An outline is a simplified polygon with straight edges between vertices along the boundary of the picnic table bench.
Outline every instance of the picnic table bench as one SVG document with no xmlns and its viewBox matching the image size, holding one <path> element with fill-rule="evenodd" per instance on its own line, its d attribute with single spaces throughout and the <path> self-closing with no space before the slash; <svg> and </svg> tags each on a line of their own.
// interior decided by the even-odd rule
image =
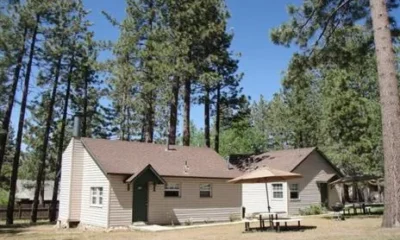
<svg viewBox="0 0 400 240">
<path fill-rule="evenodd" d="M 261 212 L 253 213 L 252 220 L 250 219 L 246 219 L 244 220 L 245 224 L 245 231 L 249 231 L 250 229 L 250 223 L 254 221 L 253 220 L 257 219 L 259 222 L 260 229 L 265 229 L 265 221 L 268 221 L 271 228 L 274 228 L 273 220 L 276 219 L 277 221 L 279 213 L 280 214 L 287 214 L 286 212 L 282 211 L 277 211 L 273 212 Z"/>
<path fill-rule="evenodd" d="M 280 229 L 281 223 L 284 223 L 286 228 L 287 228 L 287 223 L 290 222 L 297 222 L 298 229 L 300 229 L 301 224 L 300 224 L 302 219 L 296 218 L 283 218 L 281 219 L 275 219 L 271 221 L 275 224 L 275 226 L 276 232 L 280 232 Z"/>
</svg>

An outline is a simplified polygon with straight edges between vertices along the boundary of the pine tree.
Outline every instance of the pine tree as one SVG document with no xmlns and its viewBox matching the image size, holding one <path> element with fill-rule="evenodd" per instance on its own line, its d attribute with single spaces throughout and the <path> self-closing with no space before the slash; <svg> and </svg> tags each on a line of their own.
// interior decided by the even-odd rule
<svg viewBox="0 0 400 240">
<path fill-rule="evenodd" d="M 34 26 L 32 26 L 32 35 L 31 39 L 29 56 L 25 75 L 24 86 L 22 97 L 19 119 L 17 134 L 16 143 L 16 149 L 14 158 L 13 162 L 11 179 L 10 184 L 10 188 L 8 204 L 7 209 L 7 217 L 6 224 L 13 224 L 13 219 L 15 199 L 16 188 L 16 184 L 18 177 L 19 160 L 20 160 L 23 131 L 27 101 L 29 89 L 30 77 L 33 60 L 35 53 L 35 47 L 40 20 L 40 16 L 41 12 L 37 11 L 38 12 L 33 12 L 33 18 Z M 33 5 L 28 4 L 27 8 L 31 8 L 36 9 L 34 6 L 37 2 L 29 2 Z"/>
<path fill-rule="evenodd" d="M 2 103 L 8 103 L 4 107 L 4 109 L 0 115 L 1 119 L 0 140 L 0 176 L 6 152 L 6 145 L 15 98 L 24 56 L 26 51 L 26 45 L 28 30 L 28 24 L 23 8 L 18 6 L 16 11 L 9 14 L 11 15 L 1 14 L 1 26 L 1 41 L 4 42 L 6 47 L 1 49 L 2 54 L 4 57 L 1 61 L 0 85 L 2 92 L 7 92 L 7 71 L 14 67 L 14 69 L 12 77 L 11 90 L 6 94 L 2 95 Z M 7 94 L 8 98 L 6 98 Z"/>
<path fill-rule="evenodd" d="M 57 195 L 59 186 L 61 165 L 62 163 L 62 156 L 65 146 L 66 128 L 68 124 L 67 114 L 70 107 L 71 96 L 73 81 L 80 79 L 78 74 L 76 71 L 80 56 L 79 54 L 82 50 L 82 41 L 88 31 L 88 27 L 90 24 L 86 18 L 88 12 L 83 7 L 82 1 L 77 1 L 73 2 L 63 2 L 71 7 L 71 14 L 70 19 L 71 29 L 68 40 L 65 45 L 68 50 L 66 53 L 67 70 L 64 76 L 65 84 L 65 88 L 60 126 L 57 144 L 57 152 L 55 170 L 56 177 L 54 183 L 53 194 L 50 209 L 50 222 L 55 221 L 56 217 Z"/>
<path fill-rule="evenodd" d="M 43 87 L 49 84 L 52 89 L 48 95 L 48 99 L 46 99 L 43 94 L 42 101 L 48 101 L 45 107 L 49 110 L 43 115 L 46 116 L 42 126 L 45 126 L 43 130 L 43 136 L 40 138 L 44 140 L 40 146 L 41 150 L 37 170 L 35 192 L 31 215 L 31 222 L 34 223 L 37 221 L 37 211 L 39 203 L 39 196 L 43 188 L 42 183 L 44 180 L 44 175 L 46 167 L 46 160 L 48 157 L 48 147 L 50 143 L 50 135 L 54 122 L 54 118 L 53 114 L 58 93 L 59 80 L 61 73 L 64 53 L 65 51 L 64 46 L 70 33 L 69 31 L 65 31 L 71 24 L 70 16 L 74 6 L 74 2 L 70 3 L 60 2 L 59 5 L 52 6 L 51 10 L 56 11 L 53 13 L 49 13 L 51 19 L 48 24 L 54 25 L 54 27 L 51 26 L 46 35 L 47 38 L 42 53 L 44 58 L 50 65 L 50 71 L 46 76 L 42 73 L 42 81 L 37 82 L 39 86 Z"/>
<path fill-rule="evenodd" d="M 389 24 L 394 19 L 389 17 L 389 11 L 398 6 L 396 0 L 385 1 L 381 0 L 361 1 L 343 0 L 327 1 L 315 1 L 307 0 L 299 7 L 289 6 L 290 21 L 273 30 L 271 36 L 275 43 L 288 46 L 292 43 L 297 44 L 309 59 L 308 63 L 313 64 L 324 62 L 326 59 L 330 60 L 332 56 L 340 60 L 347 60 L 348 56 L 341 54 L 340 48 L 331 48 L 331 40 L 338 29 L 348 28 L 358 24 L 363 24 L 368 31 L 374 30 L 374 40 L 362 49 L 375 48 L 377 58 L 379 87 L 382 116 L 383 150 L 385 162 L 385 177 L 387 185 L 385 189 L 385 198 L 387 210 L 384 217 L 383 226 L 388 227 L 399 226 L 400 209 L 396 201 L 400 191 L 397 186 L 399 181 L 392 169 L 398 168 L 400 146 L 396 145 L 400 136 L 399 119 L 395 117 L 400 113 L 399 99 L 396 75 L 391 32 L 398 34 L 395 24 Z"/>
</svg>

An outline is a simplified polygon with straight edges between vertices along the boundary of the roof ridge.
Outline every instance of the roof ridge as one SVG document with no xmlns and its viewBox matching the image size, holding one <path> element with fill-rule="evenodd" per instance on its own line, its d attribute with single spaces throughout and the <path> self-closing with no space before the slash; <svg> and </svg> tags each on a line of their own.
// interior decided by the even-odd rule
<svg viewBox="0 0 400 240">
<path fill-rule="evenodd" d="M 154 146 L 167 146 L 166 144 L 156 143 L 152 142 L 152 143 L 136 141 L 126 141 L 118 139 L 114 140 L 109 139 L 97 138 L 81 137 L 81 140 L 86 141 L 86 140 L 93 141 L 98 141 L 115 142 L 127 144 L 148 145 L 147 146 L 153 145 Z M 210 150 L 214 152 L 215 152 L 215 150 L 211 148 L 198 146 L 192 146 L 174 145 L 170 145 L 170 148 L 176 147 L 181 148 L 193 148 L 205 150 Z"/>
</svg>

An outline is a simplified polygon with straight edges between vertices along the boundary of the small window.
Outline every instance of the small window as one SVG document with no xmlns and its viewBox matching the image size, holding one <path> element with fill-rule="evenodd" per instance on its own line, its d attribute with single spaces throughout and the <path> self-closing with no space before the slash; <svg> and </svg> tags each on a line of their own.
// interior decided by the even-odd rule
<svg viewBox="0 0 400 240">
<path fill-rule="evenodd" d="M 180 184 L 176 183 L 169 183 L 165 185 L 164 194 L 165 197 L 180 197 Z"/>
<path fill-rule="evenodd" d="M 282 199 L 283 197 L 283 185 L 281 184 L 272 184 L 273 196 L 274 199 Z"/>
<path fill-rule="evenodd" d="M 299 184 L 290 184 L 290 199 L 299 199 Z"/>
<path fill-rule="evenodd" d="M 91 205 L 96 206 L 102 206 L 103 204 L 103 188 L 101 187 L 91 187 Z"/>
<path fill-rule="evenodd" d="M 212 185 L 210 184 L 200 184 L 200 197 L 203 198 L 208 198 L 212 197 Z"/>
</svg>

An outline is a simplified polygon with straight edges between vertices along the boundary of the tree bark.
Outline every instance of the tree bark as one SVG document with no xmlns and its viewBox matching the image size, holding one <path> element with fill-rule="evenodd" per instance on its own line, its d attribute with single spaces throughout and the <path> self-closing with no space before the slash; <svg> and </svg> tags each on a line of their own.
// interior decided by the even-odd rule
<svg viewBox="0 0 400 240">
<path fill-rule="evenodd" d="M 191 90 L 191 80 L 188 78 L 187 78 L 184 83 L 184 108 L 183 127 L 183 145 L 185 146 L 189 146 L 190 144 L 190 118 Z"/>
<path fill-rule="evenodd" d="M 72 55 L 68 73 L 67 84 L 64 100 L 64 106 L 60 133 L 57 150 L 56 171 L 56 179 L 55 177 L 53 192 L 51 204 L 50 206 L 49 217 L 50 222 L 54 222 L 56 219 L 57 197 L 58 193 L 60 178 L 60 173 L 62 161 L 62 156 L 64 149 L 64 144 L 65 130 L 67 122 L 68 105 L 70 98 L 70 92 L 72 77 L 73 70 L 75 63 L 75 49 Z M 75 45 L 75 41 L 74 43 L 73 45 Z"/>
<path fill-rule="evenodd" d="M 85 67 L 84 80 L 84 96 L 83 109 L 82 134 L 83 137 L 87 137 L 88 136 L 87 129 L 87 121 L 88 117 L 87 117 L 88 99 L 88 67 Z"/>
<path fill-rule="evenodd" d="M 10 183 L 10 189 L 7 210 L 7 215 L 6 224 L 9 225 L 13 224 L 13 219 L 15 200 L 16 187 L 16 183 L 18 178 L 18 174 L 19 162 L 21 151 L 22 140 L 26 109 L 28 97 L 29 90 L 29 86 L 31 71 L 35 50 L 36 38 L 40 21 L 40 17 L 38 14 L 36 17 L 36 25 L 33 31 L 31 43 L 30 47 L 30 51 L 24 83 L 24 87 L 23 91 L 21 104 L 19 118 L 18 129 L 16 141 L 16 146 L 15 153 L 13 161 L 11 178 Z"/>
<path fill-rule="evenodd" d="M 210 148 L 211 143 L 210 142 L 210 89 L 208 85 L 205 86 L 204 106 L 204 119 L 205 123 L 204 124 L 205 126 L 204 131 L 205 143 L 208 148 Z"/>
<path fill-rule="evenodd" d="M 172 101 L 170 105 L 170 110 L 169 129 L 169 144 L 171 145 L 175 145 L 176 143 L 177 120 L 178 116 L 179 93 L 179 79 L 174 79 L 174 81 L 172 87 L 172 91 L 173 97 Z"/>
<path fill-rule="evenodd" d="M 23 35 L 23 44 L 18 54 L 17 62 L 15 67 L 12 86 L 11 87 L 11 91 L 9 97 L 5 114 L 0 131 L 4 133 L 0 135 L 0 177 L 1 175 L 1 171 L 5 156 L 7 145 L 9 127 L 11 120 L 12 113 L 15 96 L 17 89 L 24 54 L 25 55 L 26 50 L 25 45 L 28 29 L 25 27 Z"/>
<path fill-rule="evenodd" d="M 31 223 L 36 223 L 37 219 L 37 213 L 39 202 L 39 198 L 42 188 L 42 181 L 44 181 L 44 173 L 46 165 L 47 151 L 49 142 L 50 132 L 53 121 L 53 114 L 56 97 L 57 93 L 58 85 L 58 81 L 61 69 L 62 53 L 57 61 L 55 74 L 53 87 L 51 95 L 50 103 L 48 107 L 48 111 L 47 115 L 45 131 L 42 148 L 41 157 L 40 161 L 36 180 L 36 184 L 33 203 L 31 214 Z"/>
<path fill-rule="evenodd" d="M 153 102 L 154 100 L 153 95 L 153 91 L 151 91 L 148 96 L 146 114 L 145 112 L 146 119 L 145 132 L 145 142 L 150 143 L 154 142 L 153 141 L 154 131 L 154 106 Z"/>
<path fill-rule="evenodd" d="M 220 95 L 221 87 L 219 83 L 217 86 L 216 107 L 216 111 L 215 134 L 214 149 L 218 154 L 219 150 L 219 144 L 220 126 Z"/>
<path fill-rule="evenodd" d="M 397 77 L 396 64 L 391 35 L 387 8 L 385 0 L 370 0 L 371 11 L 373 26 L 377 61 L 378 79 L 380 94 L 380 101 L 381 105 L 383 142 L 384 164 L 384 176 L 385 180 L 384 199 L 385 209 L 383 218 L 382 227 L 400 227 L 400 135 L 400 104 Z"/>
</svg>

